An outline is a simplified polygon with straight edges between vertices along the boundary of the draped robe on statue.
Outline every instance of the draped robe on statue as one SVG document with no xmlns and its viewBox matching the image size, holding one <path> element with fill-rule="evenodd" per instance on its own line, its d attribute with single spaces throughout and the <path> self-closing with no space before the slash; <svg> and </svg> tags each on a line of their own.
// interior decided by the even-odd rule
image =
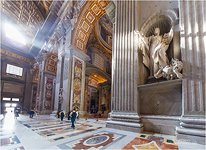
<svg viewBox="0 0 206 150">
<path fill-rule="evenodd" d="M 173 30 L 172 27 L 169 33 L 166 33 L 162 36 L 157 33 L 159 35 L 153 35 L 149 37 L 142 36 L 142 35 L 138 33 L 139 38 L 138 38 L 140 42 L 139 43 L 139 47 L 142 51 L 143 57 L 143 63 L 150 71 L 150 76 L 154 76 L 158 71 L 158 70 L 167 65 L 169 65 L 169 61 L 166 55 L 166 52 L 173 37 Z"/>
</svg>

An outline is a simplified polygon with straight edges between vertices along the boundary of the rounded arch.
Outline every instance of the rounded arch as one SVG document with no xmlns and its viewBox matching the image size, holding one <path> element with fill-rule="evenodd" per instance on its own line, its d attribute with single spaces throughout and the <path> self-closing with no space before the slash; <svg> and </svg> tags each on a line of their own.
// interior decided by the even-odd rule
<svg viewBox="0 0 206 150">
<path fill-rule="evenodd" d="M 173 39 L 172 40 L 166 52 L 169 62 L 173 58 L 177 58 L 179 59 L 181 55 L 180 48 L 179 37 L 179 33 L 178 26 L 175 26 L 179 24 L 179 20 L 178 11 L 176 10 L 172 10 L 168 9 L 170 10 L 162 10 L 155 13 L 148 18 L 143 24 L 140 29 L 140 32 L 144 34 L 147 37 L 151 37 L 149 36 L 154 35 L 154 31 L 156 27 L 160 28 L 160 35 L 163 35 L 164 33 L 168 33 L 173 25 L 174 25 L 173 31 L 174 31 Z M 144 72 L 142 76 L 145 77 L 141 79 L 141 82 L 144 83 L 147 81 L 149 74 L 148 70 L 142 63 L 142 65 L 143 72 Z M 141 59 L 143 59 L 142 57 Z"/>
<path fill-rule="evenodd" d="M 72 45 L 82 51 L 86 52 L 86 46 L 90 35 L 94 27 L 96 22 L 98 21 L 101 16 L 105 14 L 105 9 L 106 7 L 109 3 L 109 1 L 105 1 L 99 0 L 101 1 L 88 1 L 82 9 L 82 10 L 78 18 L 75 28 L 73 32 L 72 39 Z"/>
<path fill-rule="evenodd" d="M 174 25 L 178 24 L 179 19 L 178 14 L 175 10 L 163 10 L 162 12 L 162 10 L 158 12 L 148 18 L 142 26 L 140 31 L 145 34 L 151 34 L 150 31 L 151 33 L 153 29 L 158 26 L 166 26 L 168 28 L 167 26 L 169 25 L 170 26 L 169 28 L 173 25 Z M 166 33 L 163 31 L 162 31 L 162 32 Z M 167 22 L 164 22 L 165 21 Z"/>
<path fill-rule="evenodd" d="M 102 38 L 101 33 L 101 29 L 99 28 L 101 28 L 98 20 L 95 25 L 95 33 L 98 41 L 101 46 L 105 48 L 104 49 L 110 54 L 112 53 L 112 46 L 110 45 Z"/>
</svg>

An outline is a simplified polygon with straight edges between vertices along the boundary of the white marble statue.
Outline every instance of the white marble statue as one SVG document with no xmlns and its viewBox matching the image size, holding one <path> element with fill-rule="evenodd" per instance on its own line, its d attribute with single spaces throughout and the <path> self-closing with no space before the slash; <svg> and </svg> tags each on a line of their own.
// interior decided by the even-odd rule
<svg viewBox="0 0 206 150">
<path fill-rule="evenodd" d="M 160 35 L 160 30 L 159 28 L 155 28 L 154 33 L 155 34 L 149 37 L 145 37 L 142 33 L 141 35 L 140 32 L 136 32 L 138 36 L 138 43 L 139 47 L 142 51 L 143 57 L 143 62 L 146 67 L 150 70 L 150 76 L 154 76 L 160 69 L 170 64 L 166 55 L 166 52 L 173 37 L 173 29 L 171 28 L 169 33 L 166 33 L 162 35 Z"/>
<path fill-rule="evenodd" d="M 168 80 L 172 80 L 177 78 L 182 79 L 182 74 L 180 72 L 182 71 L 183 67 L 183 63 L 177 59 L 172 59 L 171 63 L 169 64 L 171 65 L 167 65 L 164 67 L 160 68 L 158 72 L 153 76 L 158 79 L 158 78 L 162 77 L 167 79 Z"/>
</svg>

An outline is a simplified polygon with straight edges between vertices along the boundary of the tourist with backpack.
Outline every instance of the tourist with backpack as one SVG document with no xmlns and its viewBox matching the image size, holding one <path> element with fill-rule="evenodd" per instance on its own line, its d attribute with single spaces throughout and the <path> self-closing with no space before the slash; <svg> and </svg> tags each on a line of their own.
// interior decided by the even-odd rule
<svg viewBox="0 0 206 150">
<path fill-rule="evenodd" d="M 77 117 L 77 114 L 74 108 L 73 110 L 70 114 L 71 120 L 72 125 L 71 126 L 74 130 L 75 126 L 74 123 Z"/>
</svg>

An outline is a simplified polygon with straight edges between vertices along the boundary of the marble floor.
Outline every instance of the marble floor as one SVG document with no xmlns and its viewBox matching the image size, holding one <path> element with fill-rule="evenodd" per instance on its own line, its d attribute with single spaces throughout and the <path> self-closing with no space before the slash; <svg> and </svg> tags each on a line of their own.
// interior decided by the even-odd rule
<svg viewBox="0 0 206 150">
<path fill-rule="evenodd" d="M 59 119 L 53 118 L 48 115 L 44 115 L 36 116 L 31 119 L 25 115 L 21 115 L 16 119 L 12 113 L 8 113 L 10 114 L 6 114 L 4 118 L 1 116 L 0 132 L 1 150 L 36 150 L 45 149 L 49 150 L 62 149 L 146 149 L 158 150 L 171 149 L 189 150 L 187 149 L 201 150 L 205 149 L 204 145 L 197 144 L 193 143 L 189 143 L 181 141 L 176 141 L 175 137 L 170 135 L 155 134 L 137 133 L 107 128 L 105 126 L 105 120 L 101 120 L 89 119 L 88 120 L 82 119 L 77 120 L 75 129 L 72 130 L 70 121 L 66 120 L 61 122 Z"/>
</svg>

